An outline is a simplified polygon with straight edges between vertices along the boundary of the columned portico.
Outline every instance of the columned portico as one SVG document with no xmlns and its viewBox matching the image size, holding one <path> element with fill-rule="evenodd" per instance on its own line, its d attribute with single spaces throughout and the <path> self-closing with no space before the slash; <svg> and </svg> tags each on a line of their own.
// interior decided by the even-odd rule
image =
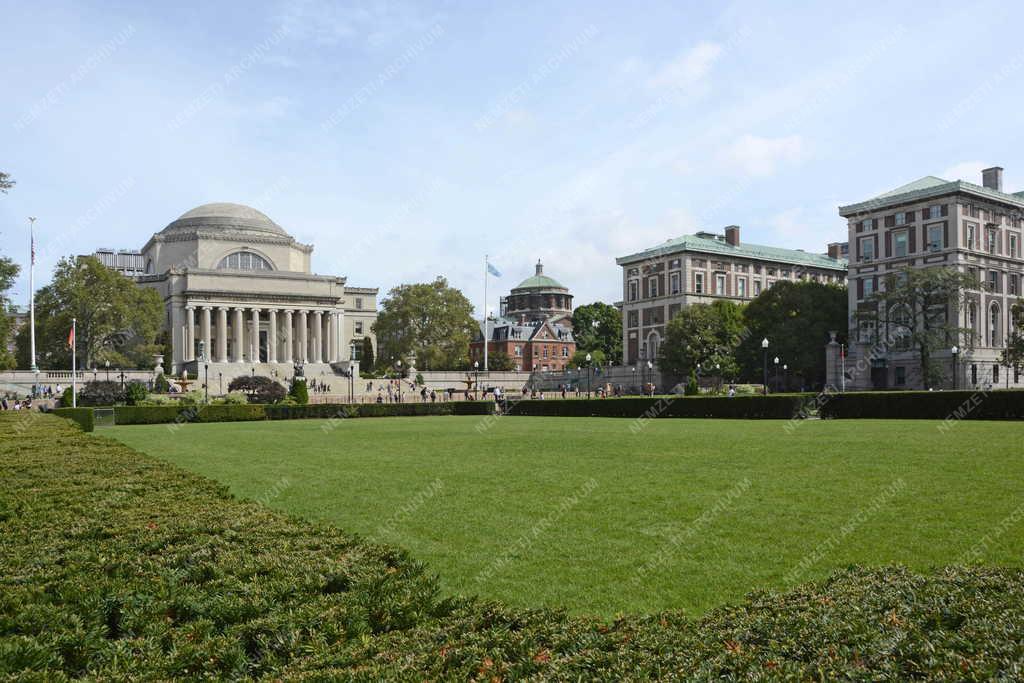
<svg viewBox="0 0 1024 683">
<path fill-rule="evenodd" d="M 228 308 L 222 306 L 217 308 L 217 347 L 216 362 L 229 362 L 227 349 L 228 329 L 227 318 Z"/>
<path fill-rule="evenodd" d="M 186 306 L 186 319 L 184 339 L 185 349 L 184 360 L 189 361 L 195 360 L 195 318 L 193 306 Z"/>
<path fill-rule="evenodd" d="M 271 307 L 268 311 L 268 332 L 267 361 L 270 363 L 277 363 L 277 350 L 279 343 L 277 332 L 277 310 Z"/>
<path fill-rule="evenodd" d="M 211 344 L 211 306 L 202 306 L 201 329 L 201 336 L 203 347 L 203 356 L 202 360 L 209 361 L 213 356 Z"/>
<path fill-rule="evenodd" d="M 285 332 L 284 353 L 283 362 L 288 363 L 293 363 L 294 345 L 294 337 L 293 312 L 290 310 L 284 310 L 285 318 L 284 320 Z"/>
<path fill-rule="evenodd" d="M 322 319 L 322 312 L 318 310 L 313 312 L 313 345 L 312 362 L 317 363 L 323 362 L 322 355 L 322 332 L 323 328 Z"/>
<path fill-rule="evenodd" d="M 251 311 L 251 330 L 248 347 L 249 351 L 249 360 L 252 364 L 260 362 L 259 343 L 260 321 L 260 308 L 253 308 Z"/>
<path fill-rule="evenodd" d="M 309 354 L 309 346 L 308 313 L 306 310 L 299 310 L 299 336 L 300 354 L 298 360 L 304 363 L 308 362 Z"/>
</svg>

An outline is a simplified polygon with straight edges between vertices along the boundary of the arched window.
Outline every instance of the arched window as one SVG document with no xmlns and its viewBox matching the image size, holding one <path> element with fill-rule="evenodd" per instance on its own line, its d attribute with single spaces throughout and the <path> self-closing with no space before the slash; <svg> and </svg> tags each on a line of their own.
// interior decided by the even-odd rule
<svg viewBox="0 0 1024 683">
<path fill-rule="evenodd" d="M 235 252 L 223 258 L 218 265 L 218 269 L 239 270 L 274 270 L 270 262 L 257 254 L 249 252 Z"/>
<path fill-rule="evenodd" d="M 660 343 L 660 337 L 657 332 L 653 332 L 648 336 L 647 347 L 649 354 L 649 358 L 654 359 L 658 358 Z"/>
<path fill-rule="evenodd" d="M 990 346 L 995 347 L 1001 347 L 1001 337 L 1000 330 L 1001 317 L 998 304 L 993 303 L 990 308 Z"/>
</svg>

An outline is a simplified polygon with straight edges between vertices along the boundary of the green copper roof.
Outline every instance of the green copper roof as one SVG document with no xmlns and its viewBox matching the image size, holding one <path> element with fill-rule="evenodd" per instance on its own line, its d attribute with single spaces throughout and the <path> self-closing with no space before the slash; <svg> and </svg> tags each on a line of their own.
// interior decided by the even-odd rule
<svg viewBox="0 0 1024 683">
<path fill-rule="evenodd" d="M 548 288 L 567 289 L 556 280 L 546 275 L 534 275 L 522 281 L 513 289 L 534 288 Z"/>
<path fill-rule="evenodd" d="M 615 263 L 622 265 L 655 257 L 666 256 L 671 253 L 689 251 L 738 257 L 796 265 L 812 266 L 828 269 L 845 271 L 848 265 L 846 259 L 834 259 L 822 254 L 817 254 L 801 251 L 761 245 L 742 243 L 737 246 L 730 245 L 722 238 L 717 238 L 706 232 L 696 235 L 688 235 L 669 240 L 662 244 L 631 255 L 617 258 Z"/>
<path fill-rule="evenodd" d="M 996 190 L 962 180 L 950 181 L 933 176 L 927 176 L 862 202 L 838 207 L 840 215 L 845 217 L 881 209 L 888 206 L 912 202 L 955 193 L 966 193 L 985 198 L 1008 203 L 1018 206 L 1024 206 L 1024 192 L 1010 193 Z"/>
</svg>

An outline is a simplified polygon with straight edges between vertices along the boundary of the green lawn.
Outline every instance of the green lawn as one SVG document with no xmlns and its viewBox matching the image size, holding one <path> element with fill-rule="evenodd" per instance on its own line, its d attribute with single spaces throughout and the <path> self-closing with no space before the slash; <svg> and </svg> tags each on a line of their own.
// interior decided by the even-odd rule
<svg viewBox="0 0 1024 683">
<path fill-rule="evenodd" d="M 920 569 L 956 562 L 976 548 L 984 562 L 1020 566 L 1024 552 L 1024 523 L 1003 524 L 1024 502 L 1024 427 L 1019 423 L 961 422 L 945 433 L 929 421 L 810 421 L 787 433 L 782 421 L 660 419 L 634 434 L 629 419 L 509 417 L 480 432 L 481 417 L 362 418 L 334 423 L 316 420 L 119 427 L 97 432 L 227 484 L 235 493 L 305 517 L 322 520 L 407 549 L 438 573 L 446 590 L 495 598 L 520 606 L 550 605 L 603 615 L 677 608 L 695 615 L 758 588 L 823 577 L 839 566 L 898 562 Z"/>
</svg>

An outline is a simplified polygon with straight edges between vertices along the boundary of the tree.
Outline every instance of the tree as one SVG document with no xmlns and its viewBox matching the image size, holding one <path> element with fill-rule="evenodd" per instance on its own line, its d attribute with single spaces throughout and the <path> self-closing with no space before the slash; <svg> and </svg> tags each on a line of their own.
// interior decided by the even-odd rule
<svg viewBox="0 0 1024 683">
<path fill-rule="evenodd" d="M 692 372 L 696 372 L 699 363 L 702 373 L 712 373 L 727 377 L 734 377 L 739 373 L 734 353 L 744 337 L 743 307 L 728 301 L 717 300 L 709 304 L 694 304 L 682 309 L 667 325 L 665 338 L 660 346 L 658 362 L 661 368 L 680 377 L 688 376 Z"/>
<path fill-rule="evenodd" d="M 308 404 L 309 399 L 308 394 L 308 390 L 304 379 L 293 380 L 287 396 L 291 398 L 298 404 L 303 405 Z"/>
<path fill-rule="evenodd" d="M 1024 367 L 1024 298 L 1020 298 L 1010 306 L 1010 313 L 1011 329 L 1007 337 L 1007 343 L 1000 360 L 1001 364 L 1007 367 L 1019 369 Z"/>
<path fill-rule="evenodd" d="M 575 352 L 570 360 L 571 367 L 587 368 L 590 367 L 599 367 L 604 365 L 607 360 L 603 351 L 599 349 L 591 351 L 580 349 Z M 591 360 L 587 361 L 586 357 L 589 353 Z"/>
<path fill-rule="evenodd" d="M 263 376 L 240 376 L 232 380 L 229 384 L 228 391 L 241 391 L 246 394 L 250 403 L 268 404 L 275 403 L 283 399 L 286 394 L 286 390 L 280 383 L 269 377 Z"/>
<path fill-rule="evenodd" d="M 0 172 L 0 192 L 5 194 L 16 184 L 9 174 L 4 172 Z"/>
<path fill-rule="evenodd" d="M 742 376 L 761 382 L 762 377 L 764 354 L 761 344 L 766 337 L 769 341 L 769 358 L 780 357 L 780 363 L 788 366 L 788 376 L 810 386 L 823 386 L 825 381 L 825 344 L 830 340 L 829 331 L 841 332 L 839 342 L 845 342 L 848 325 L 848 304 L 847 291 L 844 286 L 806 281 L 794 282 L 782 280 L 765 290 L 745 308 L 743 318 L 748 333 L 737 351 Z M 775 373 L 774 363 L 769 360 L 769 371 Z"/>
<path fill-rule="evenodd" d="M 470 342 L 477 333 L 477 326 L 472 317 L 472 304 L 459 290 L 449 286 L 446 278 L 438 277 L 431 283 L 407 284 L 392 289 L 383 303 L 374 327 L 379 349 L 378 363 L 384 363 L 389 367 L 398 359 L 407 359 L 415 355 L 417 366 L 425 369 L 442 370 L 458 369 L 465 366 Z"/>
<path fill-rule="evenodd" d="M 490 354 L 488 360 L 489 369 L 495 371 L 509 371 L 514 370 L 514 363 L 511 357 L 506 353 L 502 351 L 497 351 Z"/>
<path fill-rule="evenodd" d="M 622 357 L 622 313 L 614 306 L 599 301 L 577 307 L 572 315 L 573 333 L 578 348 L 590 351 L 600 350 L 604 356 L 616 364 L 620 362 Z"/>
<path fill-rule="evenodd" d="M 950 267 L 937 267 L 916 269 L 907 267 L 886 276 L 883 289 L 867 298 L 865 307 L 857 312 L 857 321 L 868 320 L 874 322 L 886 348 L 904 348 L 917 352 L 925 389 L 942 381 L 942 367 L 931 362 L 934 353 L 960 341 L 961 337 L 972 332 L 957 325 L 955 312 L 961 308 L 968 290 L 977 289 L 981 286 L 974 277 Z"/>
<path fill-rule="evenodd" d="M 0 257 L 0 370 L 15 368 L 15 357 L 7 351 L 8 342 L 11 332 L 11 320 L 8 314 L 12 304 L 7 295 L 20 271 L 20 266 L 8 257 Z"/>
<path fill-rule="evenodd" d="M 133 281 L 106 267 L 94 257 L 64 258 L 56 265 L 51 283 L 36 292 L 37 363 L 44 368 L 70 368 L 71 356 L 67 341 L 73 318 L 77 319 L 76 347 L 79 367 L 85 368 L 100 365 L 107 361 L 114 367 L 151 367 L 153 355 L 160 350 L 155 342 L 163 317 L 163 304 L 156 290 L 138 287 Z M 23 367 L 30 366 L 29 333 L 27 325 L 18 334 L 18 363 Z"/>
<path fill-rule="evenodd" d="M 369 337 L 364 337 L 361 344 L 361 348 L 360 369 L 364 368 L 367 373 L 372 372 L 374 367 L 374 349 L 372 339 Z"/>
</svg>

